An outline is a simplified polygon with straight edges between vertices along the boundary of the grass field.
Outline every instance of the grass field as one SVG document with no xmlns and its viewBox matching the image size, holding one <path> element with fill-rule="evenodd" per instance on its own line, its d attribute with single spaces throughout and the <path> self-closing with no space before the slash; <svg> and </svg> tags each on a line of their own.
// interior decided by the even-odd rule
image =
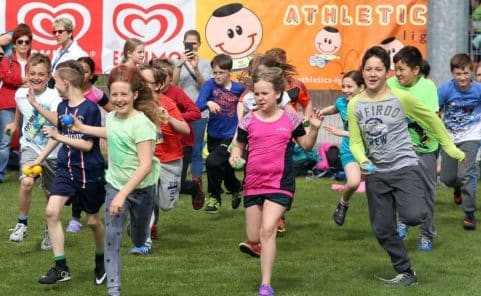
<svg viewBox="0 0 481 296">
<path fill-rule="evenodd" d="M 439 187 L 435 218 L 438 231 L 433 252 L 424 253 L 417 250 L 418 228 L 412 228 L 405 242 L 420 284 L 406 288 L 384 287 L 374 276 L 392 277 L 394 273 L 387 255 L 378 244 L 370 229 L 365 196 L 357 193 L 352 201 L 345 224 L 341 228 L 332 221 L 332 214 L 340 194 L 330 190 L 331 179 L 308 180 L 298 178 L 296 197 L 292 210 L 287 216 L 287 231 L 284 237 L 278 238 L 278 257 L 272 283 L 277 296 L 322 295 L 481 295 L 481 250 L 480 246 L 481 230 L 468 232 L 462 229 L 462 210 L 453 203 L 451 191 L 444 187 Z M 224 197 L 224 205 L 219 215 L 206 215 L 203 210 L 197 211 L 192 210 L 189 196 L 182 196 L 176 209 L 162 214 L 159 227 L 159 239 L 154 242 L 152 255 L 141 257 L 127 255 L 131 245 L 125 235 L 122 250 L 123 268 L 122 283 L 123 295 L 255 295 L 260 281 L 260 269 L 259 260 L 238 252 L 238 243 L 245 239 L 243 209 L 231 210 L 230 205 L 230 196 Z M 38 277 L 54 264 L 51 252 L 42 252 L 39 247 L 45 222 L 43 214 L 45 201 L 41 192 L 36 189 L 29 217 L 29 234 L 25 242 L 19 244 L 8 241 L 8 230 L 16 224 L 18 183 L 15 172 L 10 172 L 5 183 L 0 185 L 0 202 L 2 206 L 0 252 L 0 295 L 106 295 L 106 287 L 93 285 L 93 266 L 94 250 L 90 232 L 87 228 L 76 234 L 66 233 L 66 255 L 72 274 L 72 281 L 51 286 L 44 286 L 37 283 Z M 70 216 L 70 208 L 66 208 L 63 214 L 64 226 Z"/>
</svg>

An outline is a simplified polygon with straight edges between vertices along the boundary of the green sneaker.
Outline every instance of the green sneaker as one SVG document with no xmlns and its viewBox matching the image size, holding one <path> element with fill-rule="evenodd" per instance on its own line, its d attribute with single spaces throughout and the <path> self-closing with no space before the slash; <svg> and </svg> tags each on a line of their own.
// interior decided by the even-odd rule
<svg viewBox="0 0 481 296">
<path fill-rule="evenodd" d="M 207 204 L 205 209 L 206 213 L 213 214 L 218 213 L 219 209 L 221 205 L 221 204 L 216 198 L 212 197 L 211 196 L 208 200 Z"/>
</svg>

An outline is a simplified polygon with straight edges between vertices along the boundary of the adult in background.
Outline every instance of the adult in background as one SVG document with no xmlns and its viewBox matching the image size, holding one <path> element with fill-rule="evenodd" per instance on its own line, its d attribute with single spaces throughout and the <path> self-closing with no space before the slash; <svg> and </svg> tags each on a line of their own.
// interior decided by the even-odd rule
<svg viewBox="0 0 481 296">
<path fill-rule="evenodd" d="M 206 80 L 210 78 L 212 74 L 212 70 L 210 66 L 210 62 L 199 57 L 198 50 L 201 44 L 201 38 L 199 32 L 195 30 L 187 30 L 184 35 L 184 43 L 186 50 L 181 55 L 173 72 L 172 82 L 184 90 L 184 91 L 195 103 L 199 95 L 200 89 Z M 201 119 L 192 122 L 194 132 L 195 140 L 192 153 L 192 162 L 191 169 L 193 182 L 199 186 L 201 192 L 201 178 L 203 167 L 202 151 L 204 144 L 204 136 L 209 114 L 209 110 L 204 110 L 201 115 Z"/>
<path fill-rule="evenodd" d="M 52 59 L 52 72 L 54 72 L 58 64 L 65 61 L 70 60 L 76 60 L 82 57 L 88 56 L 87 52 L 84 51 L 73 38 L 75 37 L 73 35 L 74 27 L 72 22 L 69 18 L 61 17 L 54 20 L 52 33 L 55 37 L 58 45 L 60 46 L 55 52 Z"/>
<path fill-rule="evenodd" d="M 32 34 L 30 28 L 24 24 L 19 24 L 14 30 L 12 35 L 13 49 L 12 56 L 3 58 L 0 62 L 0 150 L 0 184 L 4 181 L 6 175 L 12 138 L 11 134 L 4 133 L 6 125 L 14 120 L 16 105 L 14 98 L 16 90 L 27 81 L 25 72 L 27 61 L 31 51 Z"/>
</svg>

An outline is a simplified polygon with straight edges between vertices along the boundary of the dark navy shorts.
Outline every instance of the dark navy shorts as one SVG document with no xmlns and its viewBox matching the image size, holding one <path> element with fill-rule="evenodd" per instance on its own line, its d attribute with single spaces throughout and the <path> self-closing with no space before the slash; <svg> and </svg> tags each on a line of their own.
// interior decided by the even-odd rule
<svg viewBox="0 0 481 296">
<path fill-rule="evenodd" d="M 98 213 L 104 202 L 106 193 L 105 186 L 105 182 L 92 182 L 84 184 L 73 180 L 63 174 L 59 174 L 58 170 L 51 187 L 50 195 L 68 196 L 70 198 L 65 205 L 70 205 L 73 199 L 77 199 L 82 211 L 83 211 L 89 214 L 93 214 Z"/>
<path fill-rule="evenodd" d="M 262 206 L 266 200 L 276 203 L 287 208 L 287 210 L 290 210 L 292 202 L 292 197 L 286 194 L 280 193 L 270 193 L 272 194 L 268 194 L 250 195 L 244 196 L 244 206 L 245 208 L 256 205 Z"/>
</svg>

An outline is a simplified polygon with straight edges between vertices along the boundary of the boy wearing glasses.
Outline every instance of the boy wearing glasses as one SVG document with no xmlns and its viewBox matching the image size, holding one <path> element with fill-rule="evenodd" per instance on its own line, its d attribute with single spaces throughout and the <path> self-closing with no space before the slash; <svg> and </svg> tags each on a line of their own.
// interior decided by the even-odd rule
<svg viewBox="0 0 481 296">
<path fill-rule="evenodd" d="M 207 147 L 209 154 L 206 160 L 209 199 L 205 208 L 206 213 L 217 213 L 221 205 L 222 181 L 232 196 L 232 201 L 231 205 L 233 209 L 239 208 L 240 200 L 241 182 L 236 178 L 234 169 L 229 165 L 229 153 L 227 149 L 233 139 L 238 124 L 237 105 L 239 98 L 244 91 L 244 86 L 240 83 L 231 81 L 230 74 L 233 62 L 231 57 L 225 54 L 221 54 L 214 57 L 211 62 L 211 66 L 213 70 L 213 77 L 205 82 L 200 91 L 199 96 L 195 102 L 201 111 L 208 109 L 210 114 L 207 130 Z"/>
</svg>

